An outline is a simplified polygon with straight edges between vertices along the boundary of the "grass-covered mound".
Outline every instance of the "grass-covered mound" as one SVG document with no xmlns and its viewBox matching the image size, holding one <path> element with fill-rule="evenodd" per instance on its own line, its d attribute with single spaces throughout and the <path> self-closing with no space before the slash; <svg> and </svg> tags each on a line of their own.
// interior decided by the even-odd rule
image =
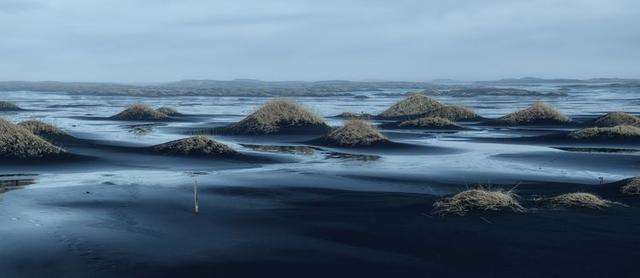
<svg viewBox="0 0 640 278">
<path fill-rule="evenodd" d="M 600 209 L 609 207 L 613 202 L 602 199 L 594 194 L 581 192 L 571 193 L 564 194 L 550 198 L 548 200 L 549 205 L 555 207 L 576 207 L 585 208 Z"/>
<path fill-rule="evenodd" d="M 21 110 L 15 103 L 6 101 L 0 101 L 0 111 L 14 111 Z"/>
<path fill-rule="evenodd" d="M 533 125 L 556 124 L 566 124 L 572 122 L 570 118 L 563 114 L 554 107 L 544 102 L 535 102 L 533 105 L 526 109 L 509 114 L 497 119 L 496 122 L 500 124 L 511 125 Z"/>
<path fill-rule="evenodd" d="M 333 131 L 326 136 L 326 141 L 332 144 L 340 146 L 356 147 L 359 146 L 368 146 L 390 142 L 389 140 L 373 126 L 363 120 L 354 119 L 348 121 L 341 127 Z"/>
<path fill-rule="evenodd" d="M 157 121 L 166 120 L 170 117 L 168 115 L 158 111 L 146 105 L 139 104 L 135 104 L 128 107 L 123 111 L 109 118 L 114 120 L 129 121 Z"/>
<path fill-rule="evenodd" d="M 443 106 L 445 107 L 438 108 L 421 115 L 423 117 L 436 117 L 443 118 L 447 119 L 451 121 L 468 121 L 479 120 L 483 118 L 470 109 L 465 107 L 459 106 Z"/>
<path fill-rule="evenodd" d="M 198 156 L 226 156 L 236 154 L 236 151 L 226 145 L 203 136 L 194 136 L 165 143 L 152 147 L 153 151 L 157 153 L 173 155 Z"/>
<path fill-rule="evenodd" d="M 171 116 L 177 116 L 181 115 L 175 108 L 166 106 L 164 106 L 157 109 L 155 110 L 166 115 Z"/>
<path fill-rule="evenodd" d="M 601 140 L 605 139 L 612 140 L 629 140 L 640 139 L 640 128 L 635 126 L 621 125 L 622 126 L 606 127 L 597 127 L 581 129 L 576 131 L 570 132 L 568 135 L 569 138 L 579 140 L 583 140 L 587 139 L 592 140 Z"/>
<path fill-rule="evenodd" d="M 433 213 L 439 215 L 465 215 L 470 212 L 477 211 L 499 211 L 506 210 L 516 212 L 521 212 L 525 210 L 519 203 L 515 194 L 511 191 L 495 190 L 491 190 L 484 188 L 479 188 L 461 192 L 453 196 L 434 203 Z"/>
<path fill-rule="evenodd" d="M 640 118 L 636 116 L 623 112 L 609 112 L 607 114 L 597 118 L 590 122 L 591 125 L 598 127 L 611 127 L 623 125 L 632 126 L 640 126 Z"/>
<path fill-rule="evenodd" d="M 380 114 L 379 115 L 380 118 L 385 118 L 389 119 L 398 118 L 402 118 L 422 115 L 430 111 L 438 109 L 446 106 L 434 99 L 429 97 L 422 94 L 414 94 L 396 103 Z"/>
<path fill-rule="evenodd" d="M 460 129 L 461 127 L 457 125 L 453 122 L 445 118 L 437 117 L 425 117 L 417 119 L 405 121 L 401 122 L 398 126 L 404 128 L 414 128 L 435 129 Z"/>
<path fill-rule="evenodd" d="M 32 133 L 50 142 L 57 143 L 62 143 L 72 140 L 74 138 L 61 129 L 51 124 L 46 123 L 41 121 L 33 120 L 29 120 L 18 123 L 18 125 L 28 130 Z"/>
<path fill-rule="evenodd" d="M 625 195 L 640 196 L 640 177 L 634 177 L 621 181 L 622 185 L 620 188 L 620 192 L 624 194 Z"/>
<path fill-rule="evenodd" d="M 65 154 L 65 151 L 61 148 L 55 146 L 41 138 L 33 134 L 28 130 L 20 126 L 11 123 L 5 120 L 0 118 L 0 160 L 35 160 L 57 158 Z"/>
<path fill-rule="evenodd" d="M 276 134 L 299 133 L 323 133 L 330 129 L 320 116 L 312 112 L 301 104 L 290 100 L 272 100 L 265 104 L 256 111 L 237 123 L 224 129 L 224 131 L 239 134 Z"/>
</svg>

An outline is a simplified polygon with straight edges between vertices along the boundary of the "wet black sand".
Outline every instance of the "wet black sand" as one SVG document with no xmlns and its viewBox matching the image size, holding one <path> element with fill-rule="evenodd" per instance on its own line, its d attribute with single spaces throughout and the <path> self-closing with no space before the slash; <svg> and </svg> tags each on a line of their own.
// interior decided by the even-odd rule
<svg viewBox="0 0 640 278">
<path fill-rule="evenodd" d="M 579 127 L 575 126 L 490 126 L 480 122 L 461 123 L 465 130 L 441 132 L 397 128 L 375 120 L 394 145 L 363 148 L 340 147 L 316 141 L 318 134 L 253 135 L 215 134 L 215 139 L 233 143 L 243 156 L 210 158 L 166 155 L 149 152 L 149 141 L 117 141 L 76 130 L 72 134 L 79 138 L 62 144 L 79 159 L 38 163 L 0 163 L 0 277 L 356 277 L 637 277 L 640 239 L 640 198 L 621 196 L 613 179 L 598 180 L 594 172 L 626 177 L 638 175 L 640 168 L 639 145 L 622 142 L 580 142 L 549 139 Z M 496 212 L 444 217 L 431 215 L 433 202 L 481 184 L 495 188 L 514 189 L 527 211 L 523 213 Z M 112 122 L 95 115 L 68 118 L 76 121 L 115 126 L 118 132 L 152 135 L 190 136 L 200 131 L 229 125 L 218 116 L 195 114 L 164 123 Z M 602 210 L 548 208 L 536 199 L 581 191 L 594 193 L 621 204 Z M 198 180 L 199 214 L 193 212 L 193 183 Z"/>
<path fill-rule="evenodd" d="M 396 275 L 411 277 L 435 276 L 514 277 L 568 276 L 595 277 L 635 277 L 640 240 L 639 201 L 633 198 L 625 198 L 612 193 L 604 196 L 626 203 L 628 207 L 617 206 L 604 210 L 568 209 L 549 209 L 526 200 L 541 193 L 552 194 L 587 189 L 597 192 L 610 192 L 603 187 L 584 184 L 520 184 L 519 191 L 529 210 L 525 213 L 485 213 L 459 217 L 438 217 L 430 214 L 431 205 L 439 196 L 419 191 L 426 185 L 445 191 L 457 191 L 456 186 L 436 181 L 413 185 L 416 192 L 392 191 L 392 183 L 353 178 L 281 173 L 283 183 L 271 185 L 269 176 L 261 186 L 250 186 L 241 178 L 231 183 L 204 178 L 200 184 L 201 210 L 197 215 L 192 212 L 190 184 L 173 187 L 128 184 L 102 184 L 32 190 L 11 190 L 12 197 L 2 201 L 0 217 L 16 217 L 10 225 L 0 228 L 3 244 L 0 268 L 2 277 L 85 277 L 88 272 L 93 277 L 252 277 L 264 275 L 316 277 L 362 275 L 377 277 Z M 33 214 L 58 214 L 56 221 L 29 221 Z M 377 183 L 379 190 L 336 189 L 343 184 L 367 188 Z M 32 208 L 30 213 L 19 212 L 26 206 Z"/>
</svg>

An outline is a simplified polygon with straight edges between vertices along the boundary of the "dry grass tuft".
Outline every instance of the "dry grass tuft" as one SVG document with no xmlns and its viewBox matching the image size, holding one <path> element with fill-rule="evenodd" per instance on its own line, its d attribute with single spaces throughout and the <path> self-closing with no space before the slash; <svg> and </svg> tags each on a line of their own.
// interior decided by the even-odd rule
<svg viewBox="0 0 640 278">
<path fill-rule="evenodd" d="M 250 134 L 272 134 L 284 131 L 288 129 L 302 129 L 306 128 L 315 129 L 319 128 L 325 130 L 329 128 L 322 118 L 315 113 L 309 111 L 306 107 L 299 103 L 291 100 L 271 100 L 241 121 L 231 127 L 230 130 L 237 133 Z"/>
<path fill-rule="evenodd" d="M 600 209 L 608 207 L 613 203 L 603 199 L 595 195 L 590 193 L 579 192 L 577 193 L 569 193 L 550 198 L 548 200 L 549 205 L 556 207 L 580 207 L 585 208 Z"/>
<path fill-rule="evenodd" d="M 421 115 L 433 110 L 435 110 L 444 107 L 444 105 L 436 100 L 422 94 L 414 94 L 396 103 L 380 114 L 379 116 L 383 118 L 395 118 L 413 116 Z"/>
<path fill-rule="evenodd" d="M 32 133 L 38 136 L 46 138 L 49 137 L 63 137 L 70 136 L 66 132 L 59 128 L 51 124 L 36 120 L 30 120 L 24 121 L 19 123 L 18 125 L 28 130 Z"/>
<path fill-rule="evenodd" d="M 451 121 L 456 121 L 475 120 L 482 119 L 479 115 L 472 110 L 468 108 L 460 106 L 445 106 L 440 108 L 430 111 L 423 115 L 422 116 L 434 117 L 438 117 L 447 119 Z"/>
<path fill-rule="evenodd" d="M 598 127 L 613 127 L 622 125 L 635 126 L 640 126 L 640 118 L 636 116 L 623 112 L 611 112 L 592 121 L 591 124 Z"/>
<path fill-rule="evenodd" d="M 554 107 L 544 102 L 535 102 L 533 105 L 526 109 L 512 113 L 502 117 L 497 120 L 500 123 L 511 125 L 520 125 L 543 124 L 563 124 L 572 122 L 570 118 L 563 114 Z"/>
<path fill-rule="evenodd" d="M 14 102 L 4 101 L 0 101 L 0 111 L 13 111 L 20 110 L 20 109 Z"/>
<path fill-rule="evenodd" d="M 186 155 L 203 156 L 214 156 L 235 154 L 237 152 L 228 146 L 203 136 L 196 136 L 177 140 L 154 146 L 153 149 L 156 152 L 166 154 Z"/>
<path fill-rule="evenodd" d="M 413 120 L 404 121 L 399 124 L 399 127 L 418 128 L 448 129 L 446 128 L 455 129 L 460 128 L 455 123 L 447 119 L 439 117 L 426 117 Z"/>
<path fill-rule="evenodd" d="M 342 146 L 367 146 L 379 143 L 388 142 L 388 139 L 373 126 L 363 120 L 352 119 L 348 121 L 341 127 L 331 132 L 327 137 L 328 140 L 333 143 Z"/>
<path fill-rule="evenodd" d="M 640 177 L 634 177 L 623 181 L 624 185 L 620 188 L 621 193 L 622 193 L 626 195 L 640 196 Z"/>
<path fill-rule="evenodd" d="M 43 138 L 48 141 L 53 142 L 59 142 L 73 138 L 72 136 L 55 126 L 44 122 L 33 120 L 28 120 L 30 121 L 25 121 L 18 124 L 19 126 L 23 127 L 28 130 L 32 133 Z"/>
<path fill-rule="evenodd" d="M 30 132 L 21 126 L 15 125 L 3 119 L 0 119 L 0 159 L 15 159 L 24 160 L 48 158 L 59 156 L 66 152 L 62 149 L 55 146 Z"/>
<path fill-rule="evenodd" d="M 111 117 L 111 119 L 117 120 L 128 121 L 154 121 L 165 120 L 169 118 L 169 116 L 163 113 L 157 111 L 150 107 L 146 105 L 140 104 L 135 104 L 128 107 L 123 111 Z"/>
<path fill-rule="evenodd" d="M 569 133 L 569 137 L 575 139 L 635 139 L 640 138 L 640 127 L 621 125 L 621 126 L 607 127 L 597 127 L 581 129 L 573 132 Z"/>
<path fill-rule="evenodd" d="M 164 106 L 157 109 L 155 110 L 166 115 L 171 116 L 176 116 L 181 114 L 175 109 L 176 108 L 165 106 Z"/>
<path fill-rule="evenodd" d="M 434 203 L 433 213 L 439 215 L 465 215 L 472 211 L 495 211 L 508 210 L 516 212 L 521 212 L 525 210 L 519 203 L 517 200 L 517 196 L 511 191 L 495 190 L 491 190 L 480 187 L 480 188 L 463 191 L 453 196 Z"/>
</svg>

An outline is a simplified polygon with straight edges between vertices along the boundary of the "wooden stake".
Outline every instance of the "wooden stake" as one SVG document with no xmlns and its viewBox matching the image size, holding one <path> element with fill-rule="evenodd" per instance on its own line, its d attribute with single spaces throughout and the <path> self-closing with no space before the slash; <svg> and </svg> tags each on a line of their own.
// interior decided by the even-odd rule
<svg viewBox="0 0 640 278">
<path fill-rule="evenodd" d="M 195 214 L 198 214 L 199 212 L 199 206 L 198 193 L 197 182 L 197 178 L 194 182 L 193 190 L 194 192 L 194 210 Z"/>
</svg>

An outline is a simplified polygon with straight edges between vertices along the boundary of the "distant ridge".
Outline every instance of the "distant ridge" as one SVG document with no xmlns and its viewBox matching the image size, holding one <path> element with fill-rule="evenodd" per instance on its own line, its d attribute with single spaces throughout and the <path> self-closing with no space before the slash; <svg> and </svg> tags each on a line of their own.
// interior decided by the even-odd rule
<svg viewBox="0 0 640 278">
<path fill-rule="evenodd" d="M 479 81 L 473 82 L 479 84 L 527 84 L 550 83 L 576 83 L 580 84 L 585 83 L 640 83 L 640 79 L 609 78 L 601 78 L 581 79 L 559 78 L 548 79 L 533 77 L 525 77 L 521 78 L 506 78 L 498 80 L 492 81 Z"/>
<path fill-rule="evenodd" d="M 5 91 L 64 92 L 72 94 L 150 96 L 227 96 L 272 97 L 321 96 L 356 96 L 355 92 L 369 92 L 382 95 L 405 95 L 410 93 L 427 89 L 440 94 L 446 94 L 463 91 L 465 95 L 483 94 L 500 95 L 505 94 L 505 86 L 522 86 L 531 84 L 557 83 L 565 87 L 596 86 L 640 87 L 640 79 L 604 78 L 597 78 L 584 80 L 574 79 L 546 79 L 531 77 L 523 78 L 509 78 L 493 81 L 479 81 L 471 82 L 448 79 L 437 79 L 431 82 L 391 81 L 359 81 L 337 80 L 311 81 L 264 81 L 255 79 L 215 80 L 185 80 L 173 82 L 146 84 L 132 84 L 105 82 L 11 81 L 0 81 L 0 92 Z M 520 90 L 519 95 L 541 94 L 532 90 L 524 91 L 520 88 L 511 88 L 511 91 Z"/>
</svg>

